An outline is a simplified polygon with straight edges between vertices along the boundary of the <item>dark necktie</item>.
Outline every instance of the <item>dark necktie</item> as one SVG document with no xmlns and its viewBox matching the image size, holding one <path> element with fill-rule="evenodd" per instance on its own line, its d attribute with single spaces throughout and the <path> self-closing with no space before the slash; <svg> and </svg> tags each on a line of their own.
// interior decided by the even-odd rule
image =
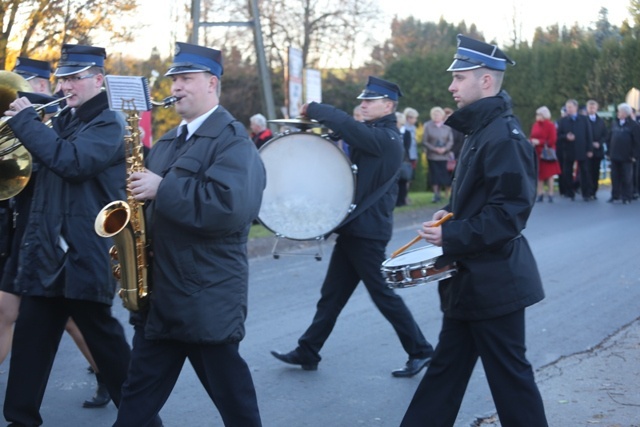
<svg viewBox="0 0 640 427">
<path fill-rule="evenodd" d="M 179 131 L 180 132 L 176 139 L 176 146 L 175 144 L 176 150 L 177 150 L 181 148 L 185 143 L 187 139 L 188 130 L 186 124 L 182 124 L 184 125 L 180 126 Z"/>
</svg>

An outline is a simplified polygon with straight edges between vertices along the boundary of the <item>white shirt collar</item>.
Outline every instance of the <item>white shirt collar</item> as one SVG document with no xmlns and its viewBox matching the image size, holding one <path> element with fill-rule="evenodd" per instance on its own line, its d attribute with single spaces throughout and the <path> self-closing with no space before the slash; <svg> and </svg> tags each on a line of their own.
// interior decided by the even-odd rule
<svg viewBox="0 0 640 427">
<path fill-rule="evenodd" d="M 202 124 L 218 107 L 216 104 L 212 109 L 198 117 L 189 123 L 184 120 L 181 121 L 178 127 L 178 133 L 182 125 L 187 124 L 187 139 L 189 139 L 193 134 Z M 179 133 L 176 135 L 178 136 L 181 134 Z"/>
</svg>

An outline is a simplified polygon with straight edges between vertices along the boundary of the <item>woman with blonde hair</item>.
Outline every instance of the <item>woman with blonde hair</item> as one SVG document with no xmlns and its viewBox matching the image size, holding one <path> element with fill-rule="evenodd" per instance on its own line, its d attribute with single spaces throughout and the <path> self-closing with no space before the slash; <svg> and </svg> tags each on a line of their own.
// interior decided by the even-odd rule
<svg viewBox="0 0 640 427">
<path fill-rule="evenodd" d="M 555 154 L 557 136 L 555 124 L 551 121 L 551 115 L 550 111 L 545 105 L 536 110 L 536 120 L 532 127 L 530 136 L 530 140 L 536 151 L 538 162 L 537 202 L 542 202 L 544 199 L 544 185 L 546 182 L 548 189 L 548 202 L 553 203 L 554 187 L 554 177 L 562 172 L 556 157 L 551 158 L 542 155 L 545 148 L 551 149 Z"/>
</svg>

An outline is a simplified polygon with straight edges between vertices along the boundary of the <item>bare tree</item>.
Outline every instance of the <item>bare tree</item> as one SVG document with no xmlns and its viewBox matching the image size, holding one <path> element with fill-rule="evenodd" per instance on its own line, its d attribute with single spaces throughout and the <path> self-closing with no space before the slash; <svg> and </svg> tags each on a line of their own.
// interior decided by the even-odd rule
<svg viewBox="0 0 640 427">
<path fill-rule="evenodd" d="M 131 28 L 125 27 L 122 18 L 131 13 L 137 8 L 137 0 L 0 0 L 0 21 L 3 25 L 0 37 L 0 67 L 6 68 L 8 57 L 21 55 L 32 56 L 37 55 L 46 59 L 53 51 L 58 52 L 61 45 L 70 42 L 90 44 L 93 37 L 101 31 L 110 34 L 110 39 L 114 41 L 131 40 Z"/>
</svg>

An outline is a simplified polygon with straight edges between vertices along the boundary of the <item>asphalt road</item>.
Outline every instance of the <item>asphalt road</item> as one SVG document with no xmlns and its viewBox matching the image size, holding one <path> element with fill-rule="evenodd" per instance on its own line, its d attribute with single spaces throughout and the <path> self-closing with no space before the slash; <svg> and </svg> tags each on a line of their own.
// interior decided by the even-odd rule
<svg viewBox="0 0 640 427">
<path fill-rule="evenodd" d="M 310 249 L 297 250 L 276 260 L 269 255 L 252 257 L 250 264 L 250 296 L 247 335 L 240 348 L 252 371 L 264 427 L 338 427 L 369 426 L 392 427 L 398 425 L 422 375 L 408 379 L 393 378 L 390 373 L 404 364 L 406 357 L 391 327 L 375 308 L 363 287 L 359 286 L 341 315 L 333 332 L 322 351 L 323 359 L 315 373 L 282 364 L 268 353 L 273 349 L 288 351 L 295 347 L 297 339 L 311 321 L 331 249 L 331 242 L 324 245 L 324 259 L 316 261 Z M 536 370 L 545 369 L 561 360 L 596 346 L 623 326 L 637 318 L 640 295 L 640 269 L 638 260 L 640 236 L 640 201 L 630 205 L 608 204 L 608 189 L 602 189 L 596 202 L 558 200 L 553 204 L 543 203 L 536 205 L 525 233 L 535 254 L 548 298 L 527 310 L 527 334 L 528 357 Z M 69 337 L 64 335 L 41 410 L 45 426 L 111 426 L 116 416 L 116 406 L 90 410 L 81 408 L 82 401 L 93 393 L 95 379 L 85 371 L 87 364 Z M 187 363 L 173 393 L 161 413 L 166 426 L 221 426 L 219 415 Z M 410 307 L 428 340 L 436 344 L 441 319 L 435 283 L 398 291 Z M 456 426 L 469 426 L 475 419 L 494 413 L 494 406 L 479 363 L 469 385 Z M 411 240 L 423 216 L 415 213 L 399 216 L 394 237 L 388 247 L 389 253 Z M 0 367 L 0 399 L 4 398 L 8 366 L 7 360 Z M 116 302 L 114 312 L 126 326 L 128 313 Z M 252 242 L 253 253 L 263 252 L 258 242 Z M 425 219 L 431 212 L 423 211 Z"/>
</svg>

